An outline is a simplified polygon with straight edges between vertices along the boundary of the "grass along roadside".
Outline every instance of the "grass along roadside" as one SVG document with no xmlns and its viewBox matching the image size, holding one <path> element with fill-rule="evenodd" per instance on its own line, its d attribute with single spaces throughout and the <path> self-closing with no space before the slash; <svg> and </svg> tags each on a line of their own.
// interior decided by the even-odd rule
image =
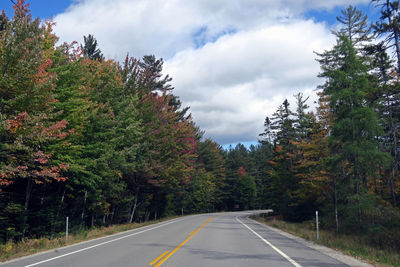
<svg viewBox="0 0 400 267">
<path fill-rule="evenodd" d="M 0 244 L 0 263 L 6 261 L 24 256 L 31 255 L 40 252 L 53 249 L 78 243 L 84 241 L 92 240 L 93 239 L 107 236 L 113 234 L 146 226 L 173 219 L 180 216 L 174 216 L 157 220 L 140 223 L 124 224 L 114 225 L 106 227 L 102 227 L 83 230 L 77 233 L 71 233 L 68 237 L 68 241 L 66 241 L 65 235 L 53 238 L 43 237 L 36 239 L 26 239 L 19 242 L 8 242 L 4 244 Z"/>
<path fill-rule="evenodd" d="M 251 216 L 251 218 L 267 225 L 281 230 L 321 245 L 343 252 L 343 253 L 370 263 L 375 266 L 400 266 L 400 253 L 397 251 L 382 250 L 365 244 L 363 237 L 339 234 L 331 231 L 320 230 L 320 239 L 316 241 L 316 232 L 314 228 L 315 224 L 309 221 L 301 223 L 291 223 L 273 218 L 267 218 L 257 215 Z"/>
</svg>

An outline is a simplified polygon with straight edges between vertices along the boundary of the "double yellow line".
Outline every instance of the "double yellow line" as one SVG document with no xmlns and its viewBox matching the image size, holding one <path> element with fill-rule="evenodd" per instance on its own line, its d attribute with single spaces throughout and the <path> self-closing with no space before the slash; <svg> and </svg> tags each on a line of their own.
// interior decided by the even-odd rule
<svg viewBox="0 0 400 267">
<path fill-rule="evenodd" d="M 155 265 L 152 267 L 157 267 L 161 265 L 177 251 L 181 247 L 188 241 L 197 233 L 215 217 L 213 217 L 211 218 L 201 225 L 201 227 L 196 230 L 191 232 L 189 237 L 180 244 L 173 250 L 171 252 L 167 251 L 166 251 L 159 256 L 151 262 L 149 264 L 150 266 Z"/>
</svg>

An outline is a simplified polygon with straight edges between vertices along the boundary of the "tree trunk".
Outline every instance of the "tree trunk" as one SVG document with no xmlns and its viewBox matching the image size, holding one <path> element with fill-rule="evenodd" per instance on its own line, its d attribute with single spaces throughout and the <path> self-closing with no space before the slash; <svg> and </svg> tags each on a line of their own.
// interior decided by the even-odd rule
<svg viewBox="0 0 400 267">
<path fill-rule="evenodd" d="M 392 175 L 389 182 L 390 182 L 390 186 L 392 195 L 393 205 L 395 207 L 397 207 L 396 189 L 395 187 L 394 180 L 394 174 L 392 171 Z"/>
<path fill-rule="evenodd" d="M 86 206 L 87 194 L 87 190 L 86 190 L 84 195 L 83 206 L 81 216 L 81 226 L 83 226 L 84 222 L 85 206 Z"/>
<path fill-rule="evenodd" d="M 397 207 L 396 189 L 395 188 L 394 180 L 398 171 L 398 159 L 399 159 L 397 147 L 397 136 L 396 131 L 397 133 L 397 128 L 394 122 L 393 117 L 393 112 L 390 103 L 390 101 L 388 93 L 386 95 L 386 103 L 388 108 L 390 123 L 391 132 L 393 141 L 392 150 L 391 152 L 394 157 L 395 161 L 393 167 L 392 165 L 392 170 L 391 177 L 389 181 L 392 195 L 393 207 Z"/>
<path fill-rule="evenodd" d="M 62 205 L 63 204 L 66 190 L 66 187 L 64 186 L 63 192 L 61 197 L 59 205 L 58 205 L 56 214 L 53 222 L 52 231 L 51 231 L 53 236 L 54 232 L 55 234 L 56 225 Z"/>
<path fill-rule="evenodd" d="M 399 74 L 400 68 L 400 50 L 399 37 L 399 33 L 397 29 L 395 28 L 394 27 L 393 31 L 395 47 L 396 54 L 397 60 L 397 71 Z M 390 0 L 386 0 L 386 10 L 388 14 L 388 19 L 389 25 L 393 25 L 393 22 L 391 16 L 393 12 L 392 11 L 390 7 Z"/>
<path fill-rule="evenodd" d="M 131 212 L 130 219 L 129 218 L 129 223 L 132 223 L 135 212 L 137 207 L 137 203 L 139 192 L 139 187 L 137 187 L 135 197 L 133 208 Z"/>
<path fill-rule="evenodd" d="M 91 220 L 91 228 L 93 228 L 94 224 L 94 219 L 95 217 L 92 213 Z"/>
<path fill-rule="evenodd" d="M 337 195 L 337 179 L 335 176 L 334 181 L 334 207 L 335 217 L 336 231 L 338 234 L 339 228 L 338 211 L 337 202 L 338 204 Z"/>
<path fill-rule="evenodd" d="M 111 216 L 109 224 L 112 225 L 113 220 L 115 212 L 116 212 L 116 206 L 113 206 L 112 213 L 111 211 Z"/>
<path fill-rule="evenodd" d="M 26 190 L 25 196 L 24 213 L 22 229 L 22 239 L 26 238 L 25 237 L 26 231 L 26 225 L 28 214 L 27 215 L 28 211 L 29 203 L 33 186 L 33 182 L 31 178 L 28 178 Z"/>
</svg>

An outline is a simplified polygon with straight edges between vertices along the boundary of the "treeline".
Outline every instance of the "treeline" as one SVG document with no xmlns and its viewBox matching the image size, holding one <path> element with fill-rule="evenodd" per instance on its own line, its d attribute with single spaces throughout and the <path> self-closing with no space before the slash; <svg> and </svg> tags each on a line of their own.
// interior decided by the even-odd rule
<svg viewBox="0 0 400 267">
<path fill-rule="evenodd" d="M 336 45 L 330 50 L 317 54 L 317 59 L 322 67 L 319 77 L 324 78 L 324 83 L 320 86 L 317 112 L 310 112 L 306 98 L 301 94 L 295 95 L 296 108 L 292 109 L 287 99 L 270 118 L 266 117 L 264 133 L 260 134 L 262 143 L 271 146 L 273 155 L 268 163 L 271 168 L 268 172 L 269 179 L 266 179 L 264 197 L 274 210 L 289 221 L 302 221 L 312 219 L 317 209 L 322 213 L 322 226 L 346 233 L 368 235 L 372 244 L 399 249 L 400 231 L 399 188 L 400 182 L 399 169 L 400 89 L 399 72 L 400 68 L 399 28 L 399 1 L 373 1 L 381 10 L 381 19 L 371 26 L 367 24 L 367 18 L 362 12 L 351 6 L 344 10 L 338 19 L 342 26 L 340 30 L 332 32 L 337 37 Z M 391 53 L 396 55 L 392 61 Z"/>
</svg>

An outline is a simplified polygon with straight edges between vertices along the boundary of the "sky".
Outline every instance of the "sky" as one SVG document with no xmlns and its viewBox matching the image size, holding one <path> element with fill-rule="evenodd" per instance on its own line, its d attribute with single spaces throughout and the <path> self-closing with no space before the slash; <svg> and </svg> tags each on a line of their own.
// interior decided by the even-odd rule
<svg viewBox="0 0 400 267">
<path fill-rule="evenodd" d="M 171 75 L 175 94 L 179 96 L 185 106 L 189 106 L 195 123 L 205 131 L 205 137 L 209 137 L 225 147 L 241 142 L 247 145 L 256 143 L 259 135 L 263 130 L 263 123 L 266 116 L 270 117 L 284 100 L 288 99 L 294 109 L 294 94 L 301 92 L 308 100 L 310 107 L 317 100 L 316 87 L 324 82 L 317 77 L 320 70 L 315 53 L 330 49 L 336 41 L 330 30 L 337 28 L 336 16 L 340 15 L 340 10 L 351 4 L 357 7 L 374 20 L 378 17 L 378 10 L 367 0 L 161 0 L 26 0 L 30 5 L 33 17 L 44 19 L 52 18 L 56 23 L 55 31 L 61 42 L 83 41 L 83 35 L 93 34 L 97 40 L 100 48 L 106 57 L 120 61 L 128 54 L 137 58 L 150 54 L 164 59 L 164 73 Z M 5 9 L 7 14 L 12 14 L 11 0 L 0 0 L 0 9 Z"/>
</svg>

